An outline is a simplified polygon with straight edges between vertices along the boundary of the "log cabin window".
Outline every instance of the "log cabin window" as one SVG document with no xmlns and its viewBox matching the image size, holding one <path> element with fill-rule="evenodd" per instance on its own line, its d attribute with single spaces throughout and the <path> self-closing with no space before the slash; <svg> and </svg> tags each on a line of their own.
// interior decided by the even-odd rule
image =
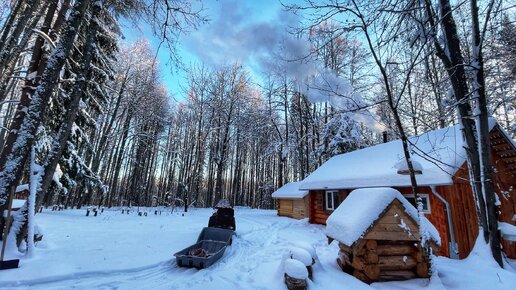
<svg viewBox="0 0 516 290">
<path fill-rule="evenodd" d="M 339 196 L 339 192 L 337 191 L 326 191 L 325 194 L 326 210 L 335 210 L 340 204 Z"/>
<path fill-rule="evenodd" d="M 423 213 L 428 214 L 432 213 L 431 212 L 430 206 L 429 195 L 427 194 L 419 194 L 420 198 L 421 197 L 423 205 Z M 413 194 L 408 194 L 403 196 L 417 209 L 417 205 Z"/>
</svg>

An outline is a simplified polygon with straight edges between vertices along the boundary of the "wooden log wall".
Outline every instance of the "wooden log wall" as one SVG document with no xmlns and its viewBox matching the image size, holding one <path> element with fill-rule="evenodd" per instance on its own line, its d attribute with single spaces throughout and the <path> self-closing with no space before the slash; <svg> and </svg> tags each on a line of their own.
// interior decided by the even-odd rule
<svg viewBox="0 0 516 290">
<path fill-rule="evenodd" d="M 500 213 L 499 220 L 516 226 L 516 220 L 512 217 L 516 216 L 516 148 L 510 144 L 499 129 L 495 127 L 496 130 L 493 130 L 490 134 L 491 144 L 495 144 L 499 146 L 492 149 L 492 156 L 493 164 L 496 169 L 496 173 L 493 184 L 495 192 L 500 200 L 501 204 L 498 211 Z M 516 242 L 506 241 L 502 239 L 503 250 L 509 258 L 516 259 Z"/>
<path fill-rule="evenodd" d="M 407 241 L 389 241 L 365 240 L 359 241 L 354 247 L 349 247 L 339 242 L 340 251 L 337 259 L 337 263 L 343 271 L 367 283 L 379 281 L 389 281 L 404 280 L 416 278 L 428 278 L 430 274 L 428 261 L 426 260 L 422 249 L 419 242 Z"/>
<path fill-rule="evenodd" d="M 320 224 L 326 225 L 326 221 L 333 211 L 326 210 L 325 199 L 325 190 L 311 190 L 309 194 L 309 223 Z M 339 190 L 339 198 L 341 204 L 349 194 L 350 190 Z"/>
<path fill-rule="evenodd" d="M 449 234 L 448 221 L 444 203 L 439 200 L 432 192 L 431 187 L 419 187 L 417 191 L 421 194 L 428 194 L 429 198 L 430 206 L 430 213 L 425 213 L 425 217 L 435 226 L 439 233 L 441 240 L 441 246 L 437 255 L 442 256 L 450 256 L 448 245 L 450 240 Z M 404 195 L 412 195 L 412 190 L 409 188 L 394 188 Z M 443 187 L 439 187 L 438 193 L 442 195 L 441 191 Z"/>
<path fill-rule="evenodd" d="M 300 219 L 307 217 L 308 213 L 307 214 L 308 202 L 308 196 L 302 199 L 277 199 L 277 208 L 279 216 L 285 216 Z"/>
</svg>

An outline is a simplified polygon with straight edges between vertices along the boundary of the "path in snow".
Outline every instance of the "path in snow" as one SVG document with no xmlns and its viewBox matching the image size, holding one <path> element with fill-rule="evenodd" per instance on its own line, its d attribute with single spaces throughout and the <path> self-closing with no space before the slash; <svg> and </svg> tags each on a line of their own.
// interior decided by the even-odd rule
<svg viewBox="0 0 516 290">
<path fill-rule="evenodd" d="M 5 287 L 29 287 L 33 289 L 43 289 L 68 287 L 86 289 L 98 288 L 105 289 L 156 288 L 173 289 L 208 289 L 205 285 L 217 285 L 226 289 L 271 289 L 270 284 L 264 282 L 262 272 L 266 272 L 265 277 L 270 279 L 276 276 L 281 257 L 293 240 L 289 240 L 288 230 L 284 232 L 282 237 L 279 232 L 288 228 L 295 232 L 305 233 L 306 221 L 300 221 L 277 217 L 273 211 L 245 210 L 236 210 L 237 234 L 233 239 L 233 243 L 219 261 L 208 269 L 200 270 L 177 267 L 172 254 L 185 246 L 174 246 L 180 237 L 171 238 L 170 246 L 163 251 L 159 262 L 143 266 L 136 266 L 138 262 L 124 264 L 132 267 L 120 269 L 105 268 L 100 262 L 96 270 L 77 272 L 69 274 L 51 275 L 33 279 L 7 280 L 1 284 Z M 177 217 L 182 225 L 192 229 L 189 237 L 196 236 L 207 222 L 211 210 L 196 210 L 183 217 Z M 125 220 L 124 216 L 117 212 L 106 212 L 107 219 L 115 223 L 119 220 Z M 146 222 L 153 219 L 168 219 L 168 217 L 158 217 L 151 215 L 147 217 L 127 217 L 127 219 Z M 140 235 L 158 237 L 160 233 L 150 228 L 148 233 L 141 232 Z M 57 224 L 45 226 L 47 231 L 60 231 Z M 118 235 L 112 227 L 107 231 L 114 231 L 110 237 L 119 235 L 127 230 L 120 226 Z M 314 239 L 313 231 L 308 231 L 308 239 Z M 74 215 L 74 219 L 88 219 L 79 215 Z M 324 237 L 321 231 L 323 227 L 318 227 L 319 237 Z M 195 243 L 196 238 L 190 238 L 187 244 Z M 143 249 L 134 249 L 132 245 L 128 250 L 137 251 Z M 58 214 L 53 214 L 53 218 L 59 219 Z M 49 261 L 47 263 L 59 263 L 60 261 Z M 282 284 L 276 282 L 277 286 L 281 289 Z M 79 253 L 78 258 L 79 263 L 82 258 Z M 199 225 L 192 228 L 192 224 Z M 59 244 L 58 240 L 53 244 Z"/>
<path fill-rule="evenodd" d="M 123 215 L 118 211 L 107 211 L 99 217 L 85 217 L 82 210 L 70 210 L 62 212 L 44 212 L 36 217 L 45 234 L 45 242 L 39 244 L 34 258 L 28 259 L 22 258 L 20 269 L 0 271 L 0 288 L 5 289 L 157 289 L 202 290 L 261 289 L 266 290 L 286 289 L 280 264 L 283 256 L 296 241 L 303 241 L 315 246 L 320 261 L 314 266 L 314 280 L 309 282 L 309 289 L 380 289 L 384 290 L 403 289 L 503 289 L 512 290 L 516 282 L 516 274 L 491 266 L 485 252 L 459 262 L 440 257 L 436 264 L 440 278 L 430 283 L 426 278 L 402 282 L 376 283 L 369 286 L 342 272 L 335 262 L 338 250 L 336 243 L 327 245 L 323 226 L 310 224 L 305 220 L 296 220 L 276 216 L 276 212 L 238 208 L 236 214 L 237 234 L 221 259 L 209 268 L 201 270 L 177 267 L 172 254 L 195 242 L 200 231 L 207 224 L 211 209 L 194 209 L 185 215 L 165 213 L 160 216 L 150 215 L 143 218 L 135 214 Z"/>
</svg>

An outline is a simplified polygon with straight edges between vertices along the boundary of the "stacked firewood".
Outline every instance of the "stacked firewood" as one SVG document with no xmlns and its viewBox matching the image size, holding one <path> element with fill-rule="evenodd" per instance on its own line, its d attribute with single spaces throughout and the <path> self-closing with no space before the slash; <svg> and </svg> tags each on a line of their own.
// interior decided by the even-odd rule
<svg viewBox="0 0 516 290">
<path fill-rule="evenodd" d="M 339 243 L 340 250 L 337 262 L 343 271 L 350 274 L 364 282 L 369 283 L 377 281 L 382 281 L 405 280 L 416 278 L 424 278 L 429 277 L 429 265 L 422 248 L 419 242 L 409 241 L 391 241 L 361 240 L 352 247 L 347 246 L 343 243 Z"/>
</svg>

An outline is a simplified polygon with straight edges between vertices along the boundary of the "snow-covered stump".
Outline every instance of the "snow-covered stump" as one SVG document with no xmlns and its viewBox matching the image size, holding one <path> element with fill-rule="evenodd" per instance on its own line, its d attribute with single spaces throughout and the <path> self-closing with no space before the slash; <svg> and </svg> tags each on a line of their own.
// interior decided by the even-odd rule
<svg viewBox="0 0 516 290">
<path fill-rule="evenodd" d="M 286 287 L 290 290 L 307 290 L 307 284 L 306 280 L 308 277 L 308 272 L 306 267 L 302 262 L 293 259 L 289 259 L 284 262 L 284 270 L 285 274 L 284 275 Z"/>
<path fill-rule="evenodd" d="M 311 255 L 312 259 L 312 265 L 314 265 L 318 259 L 314 246 L 306 242 L 302 241 L 297 241 L 293 243 L 294 246 L 305 250 Z"/>
<path fill-rule="evenodd" d="M 309 279 L 313 279 L 313 273 L 312 266 L 315 262 L 315 260 L 310 252 L 302 248 L 291 248 L 290 251 L 290 258 L 299 261 L 304 264 L 306 268 L 308 273 L 308 277 Z"/>
</svg>

